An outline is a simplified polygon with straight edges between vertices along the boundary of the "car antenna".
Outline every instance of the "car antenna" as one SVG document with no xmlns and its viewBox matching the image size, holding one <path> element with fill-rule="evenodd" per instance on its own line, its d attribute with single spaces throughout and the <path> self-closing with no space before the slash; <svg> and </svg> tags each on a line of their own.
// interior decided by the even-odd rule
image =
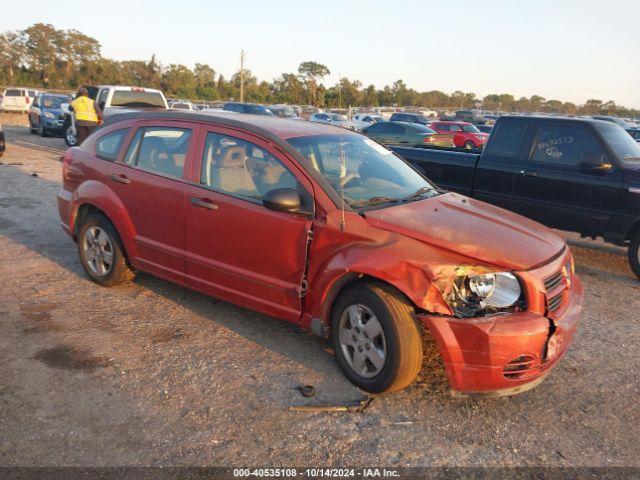
<svg viewBox="0 0 640 480">
<path fill-rule="evenodd" d="M 344 185 L 344 180 L 346 177 L 346 158 L 344 150 L 343 137 L 341 132 L 340 137 L 340 154 L 341 160 L 340 171 L 340 175 L 341 199 L 341 222 L 340 227 L 341 231 L 344 231 L 346 226 L 345 215 L 345 208 Z"/>
</svg>

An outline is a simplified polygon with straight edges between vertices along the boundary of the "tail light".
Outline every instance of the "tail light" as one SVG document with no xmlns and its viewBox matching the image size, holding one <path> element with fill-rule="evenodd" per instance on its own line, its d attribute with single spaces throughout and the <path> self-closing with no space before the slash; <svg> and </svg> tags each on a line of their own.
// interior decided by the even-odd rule
<svg viewBox="0 0 640 480">
<path fill-rule="evenodd" d="M 25 103 L 28 104 L 29 104 L 30 100 L 30 99 L 27 95 L 25 98 Z"/>
<path fill-rule="evenodd" d="M 433 143 L 435 139 L 430 136 L 425 136 L 424 140 L 422 141 L 425 143 Z"/>
<path fill-rule="evenodd" d="M 63 182 L 67 179 L 68 169 L 72 162 L 72 158 L 71 149 L 67 149 L 63 155 L 61 156 L 62 166 L 62 170 Z"/>
</svg>

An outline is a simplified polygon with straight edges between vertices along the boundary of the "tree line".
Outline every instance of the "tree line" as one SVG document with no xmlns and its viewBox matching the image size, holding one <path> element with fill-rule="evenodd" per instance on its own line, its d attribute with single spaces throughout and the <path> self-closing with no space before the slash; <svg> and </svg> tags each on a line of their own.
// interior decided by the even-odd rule
<svg viewBox="0 0 640 480">
<path fill-rule="evenodd" d="M 162 89 L 168 97 L 214 101 L 240 98 L 240 70 L 228 79 L 209 65 L 198 63 L 192 68 L 179 64 L 162 65 L 153 55 L 149 61 L 131 60 L 119 61 L 103 57 L 99 41 L 74 29 L 60 30 L 49 24 L 37 23 L 23 30 L 7 31 L 0 34 L 0 85 L 27 86 L 49 89 L 74 89 L 83 84 L 116 84 L 142 86 Z M 380 89 L 372 85 L 364 86 L 360 81 L 342 77 L 335 85 L 327 87 L 321 81 L 331 73 L 328 67 L 312 60 L 300 64 L 297 72 L 284 73 L 270 82 L 258 79 L 248 70 L 244 69 L 244 100 L 257 103 L 284 103 L 304 105 L 309 104 L 320 107 L 379 106 L 412 106 L 436 109 L 474 108 L 480 101 L 484 110 L 518 112 L 540 112 L 578 114 L 606 114 L 624 116 L 640 116 L 640 110 L 626 108 L 609 101 L 590 99 L 582 105 L 536 96 L 517 98 L 510 94 L 490 94 L 480 99 L 472 92 L 455 91 L 450 94 L 436 90 L 420 92 L 408 87 L 402 79 Z"/>
</svg>

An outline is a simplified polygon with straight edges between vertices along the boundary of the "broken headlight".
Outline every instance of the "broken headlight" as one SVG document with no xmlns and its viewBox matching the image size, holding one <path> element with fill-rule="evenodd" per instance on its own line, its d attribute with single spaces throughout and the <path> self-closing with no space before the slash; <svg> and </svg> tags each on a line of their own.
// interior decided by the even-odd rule
<svg viewBox="0 0 640 480">
<path fill-rule="evenodd" d="M 447 302 L 457 316 L 461 318 L 470 318 L 504 312 L 510 312 L 522 310 L 525 306 L 521 286 L 516 276 L 508 272 L 500 272 L 498 273 L 487 273 L 475 275 L 460 275 L 455 277 L 447 298 Z"/>
</svg>

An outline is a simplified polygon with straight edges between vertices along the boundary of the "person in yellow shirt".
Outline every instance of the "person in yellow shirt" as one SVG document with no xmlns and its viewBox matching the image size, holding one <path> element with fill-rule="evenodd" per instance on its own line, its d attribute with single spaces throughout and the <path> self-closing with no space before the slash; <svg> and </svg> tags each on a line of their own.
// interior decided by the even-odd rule
<svg viewBox="0 0 640 480">
<path fill-rule="evenodd" d="M 76 98 L 70 104 L 70 108 L 74 113 L 75 117 L 76 135 L 76 145 L 80 146 L 82 143 L 93 131 L 99 124 L 100 116 L 99 111 L 96 107 L 95 102 L 89 96 L 88 90 L 82 86 L 78 91 Z"/>
</svg>

